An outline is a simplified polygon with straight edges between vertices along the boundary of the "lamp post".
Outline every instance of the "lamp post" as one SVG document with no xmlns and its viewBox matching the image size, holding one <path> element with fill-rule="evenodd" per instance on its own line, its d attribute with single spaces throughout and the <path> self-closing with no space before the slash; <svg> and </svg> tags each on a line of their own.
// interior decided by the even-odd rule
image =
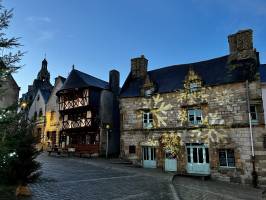
<svg viewBox="0 0 266 200">
<path fill-rule="evenodd" d="M 109 144 L 109 136 L 110 124 L 106 124 L 105 129 L 106 127 L 107 132 L 106 130 L 106 158 L 108 158 L 108 154 Z"/>
</svg>

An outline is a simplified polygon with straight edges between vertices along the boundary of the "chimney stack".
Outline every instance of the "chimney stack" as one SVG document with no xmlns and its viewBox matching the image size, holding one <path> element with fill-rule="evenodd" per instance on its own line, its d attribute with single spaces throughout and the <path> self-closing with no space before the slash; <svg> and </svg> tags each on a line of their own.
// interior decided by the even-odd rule
<svg viewBox="0 0 266 200">
<path fill-rule="evenodd" d="M 139 57 L 131 59 L 131 74 L 133 79 L 136 78 L 144 78 L 146 76 L 147 72 L 148 60 L 143 56 L 145 55 L 141 55 L 141 57 Z"/>
<path fill-rule="evenodd" d="M 120 87 L 120 75 L 119 71 L 115 70 L 111 70 L 109 73 L 109 86 L 111 90 L 114 94 L 118 96 L 119 95 Z"/>
<path fill-rule="evenodd" d="M 246 51 L 250 51 L 251 49 L 253 52 L 253 31 L 250 29 L 245 29 L 247 30 L 242 30 L 237 32 L 237 33 L 229 35 L 228 38 L 230 53 L 230 54 L 239 53 Z"/>
</svg>

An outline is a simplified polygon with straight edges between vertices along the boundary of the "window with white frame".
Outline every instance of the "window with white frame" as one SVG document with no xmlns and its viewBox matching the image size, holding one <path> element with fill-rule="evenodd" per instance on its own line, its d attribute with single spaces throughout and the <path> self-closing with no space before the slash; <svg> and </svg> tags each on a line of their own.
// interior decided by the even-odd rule
<svg viewBox="0 0 266 200">
<path fill-rule="evenodd" d="M 193 109 L 189 109 L 188 112 L 188 120 L 190 124 L 197 125 L 202 123 L 202 110 L 197 108 Z"/>
<path fill-rule="evenodd" d="M 189 90 L 191 93 L 194 92 L 198 91 L 200 88 L 200 84 L 197 82 L 191 82 L 189 85 Z"/>
<path fill-rule="evenodd" d="M 255 124 L 258 123 L 258 117 L 256 105 L 250 105 L 250 110 L 251 118 L 251 122 Z"/>
<path fill-rule="evenodd" d="M 151 112 L 147 112 L 147 111 L 143 113 L 143 128 L 152 128 L 153 126 L 153 116 Z"/>
<path fill-rule="evenodd" d="M 219 152 L 219 162 L 221 167 L 235 167 L 235 161 L 234 150 L 232 149 L 220 149 Z"/>
</svg>

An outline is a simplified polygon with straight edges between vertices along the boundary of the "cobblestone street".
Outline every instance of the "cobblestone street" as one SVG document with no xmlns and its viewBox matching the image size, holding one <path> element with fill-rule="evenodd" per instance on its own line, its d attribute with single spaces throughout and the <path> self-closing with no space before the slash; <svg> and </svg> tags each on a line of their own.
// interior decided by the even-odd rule
<svg viewBox="0 0 266 200">
<path fill-rule="evenodd" d="M 159 169 L 150 169 L 136 168 L 131 165 L 122 164 L 118 164 L 116 160 L 109 161 L 102 159 L 73 158 L 49 156 L 45 153 L 38 158 L 42 163 L 42 169 L 43 173 L 40 181 L 30 186 L 34 196 L 23 200 L 83 200 L 101 200 L 125 200 L 130 199 L 151 200 L 155 199 L 172 200 L 217 200 L 241 200 L 258 200 L 262 199 L 262 189 L 255 189 L 251 187 L 210 180 L 204 181 L 197 178 L 176 176 L 172 181 L 173 174 L 163 172 Z"/>
<path fill-rule="evenodd" d="M 117 200 L 136 199 L 175 199 L 170 182 L 172 175 L 170 174 L 162 173 L 157 170 L 148 170 L 140 168 L 135 168 L 125 165 L 111 164 L 104 160 L 98 159 L 84 159 L 76 158 L 54 157 L 55 156 L 48 157 L 45 153 L 38 158 L 43 163 L 42 170 L 43 172 L 41 181 L 30 186 L 34 195 L 28 200 L 76 200 L 113 199 Z"/>
<path fill-rule="evenodd" d="M 180 200 L 258 200 L 262 199 L 262 189 L 255 189 L 249 186 L 246 186 L 224 182 L 209 180 L 204 181 L 197 177 L 187 177 L 175 176 L 173 183 L 179 196 Z"/>
</svg>

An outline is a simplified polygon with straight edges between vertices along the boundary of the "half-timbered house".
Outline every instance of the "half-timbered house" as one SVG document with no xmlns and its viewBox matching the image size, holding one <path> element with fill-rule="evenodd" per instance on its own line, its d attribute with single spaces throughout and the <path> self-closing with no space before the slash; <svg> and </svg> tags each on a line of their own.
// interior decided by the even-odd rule
<svg viewBox="0 0 266 200">
<path fill-rule="evenodd" d="M 110 78 L 109 83 L 77 70 L 73 68 L 63 86 L 57 93 L 59 100 L 59 110 L 61 118 L 62 127 L 60 133 L 61 134 L 60 139 L 61 146 L 79 153 L 111 156 L 112 155 L 119 155 L 119 110 L 118 106 L 119 84 L 119 72 L 115 70 L 110 71 Z"/>
</svg>

